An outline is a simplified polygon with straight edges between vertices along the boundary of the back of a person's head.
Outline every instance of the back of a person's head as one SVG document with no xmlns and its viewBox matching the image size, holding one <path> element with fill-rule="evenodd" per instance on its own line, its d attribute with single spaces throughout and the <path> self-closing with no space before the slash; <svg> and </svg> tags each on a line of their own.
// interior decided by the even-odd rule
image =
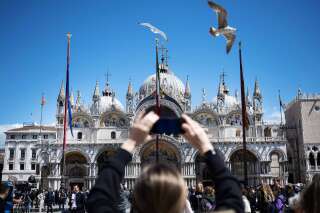
<svg viewBox="0 0 320 213">
<path fill-rule="evenodd" d="M 134 189 L 133 195 L 134 199 L 134 206 L 135 212 L 142 213 L 165 213 L 181 213 L 184 208 L 187 197 L 186 186 L 184 181 L 182 177 L 179 172 L 175 169 L 164 164 L 155 164 L 149 166 L 145 168 L 140 176 L 137 180 Z"/>
<path fill-rule="evenodd" d="M 8 192 L 9 190 L 9 186 L 8 185 L 4 183 L 0 183 L 0 195 L 2 195 Z"/>
<path fill-rule="evenodd" d="M 198 184 L 197 182 L 196 188 L 196 192 L 201 193 L 205 192 L 204 191 L 204 188 L 202 183 L 200 181 Z"/>
<path fill-rule="evenodd" d="M 312 181 L 305 189 L 302 193 L 302 196 L 300 206 L 302 209 L 304 213 L 319 213 L 320 211 L 320 174 L 315 174 L 313 177 Z"/>
</svg>

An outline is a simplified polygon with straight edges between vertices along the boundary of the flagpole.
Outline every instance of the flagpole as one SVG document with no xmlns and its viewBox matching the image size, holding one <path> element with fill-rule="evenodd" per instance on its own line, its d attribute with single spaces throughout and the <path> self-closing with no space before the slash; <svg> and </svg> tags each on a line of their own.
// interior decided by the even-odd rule
<svg viewBox="0 0 320 213">
<path fill-rule="evenodd" d="M 284 125 L 283 124 L 282 109 L 282 102 L 280 92 L 280 90 L 278 90 L 279 103 L 280 107 L 280 119 L 281 117 L 280 126 Z"/>
<path fill-rule="evenodd" d="M 41 149 L 40 149 L 41 151 L 40 153 L 43 157 L 43 151 L 44 149 L 42 139 L 42 128 L 43 112 L 43 108 L 45 103 L 44 99 L 44 95 L 42 92 L 41 104 L 41 108 L 40 123 L 39 138 L 40 145 Z M 41 179 L 40 184 L 41 186 L 39 187 L 43 188 L 43 182 L 42 178 Z M 42 176 L 41 174 L 41 170 L 39 165 L 39 171 L 40 177 Z"/>
<path fill-rule="evenodd" d="M 241 42 L 239 42 L 239 51 L 240 69 L 240 75 L 241 93 L 241 99 L 242 117 L 242 129 L 243 135 L 242 133 L 243 139 L 243 146 L 244 154 L 243 152 L 244 171 L 244 182 L 246 187 L 248 184 L 248 178 L 247 163 L 247 159 L 246 155 L 247 155 L 246 136 L 246 126 L 248 125 L 248 121 L 246 117 L 247 115 L 246 110 L 245 95 L 245 91 L 244 86 L 245 88 L 244 81 L 243 72 L 242 61 Z"/>
<path fill-rule="evenodd" d="M 160 75 L 159 70 L 158 53 L 158 39 L 156 39 L 156 114 L 160 116 Z M 156 163 L 159 163 L 159 134 L 156 134 Z"/>
<path fill-rule="evenodd" d="M 64 123 L 63 142 L 63 148 L 62 157 L 61 174 L 61 187 L 65 187 L 64 179 L 65 173 L 65 152 L 67 135 L 66 134 L 67 118 L 67 114 L 69 95 L 69 72 L 70 54 L 70 45 L 71 33 L 67 33 L 67 37 L 68 41 L 67 46 L 67 62 L 66 81 L 66 89 L 65 93 L 66 93 L 65 97 L 64 114 Z"/>
</svg>

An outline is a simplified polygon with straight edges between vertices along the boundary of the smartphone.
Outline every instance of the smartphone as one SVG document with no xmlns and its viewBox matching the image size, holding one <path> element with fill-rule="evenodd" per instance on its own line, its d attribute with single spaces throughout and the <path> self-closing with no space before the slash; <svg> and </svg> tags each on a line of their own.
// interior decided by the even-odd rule
<svg viewBox="0 0 320 213">
<path fill-rule="evenodd" d="M 181 118 L 161 118 L 160 116 L 160 118 L 153 126 L 150 132 L 152 133 L 150 134 L 159 134 L 174 135 L 183 134 L 184 132 L 182 128 L 182 123 L 185 121 Z"/>
</svg>

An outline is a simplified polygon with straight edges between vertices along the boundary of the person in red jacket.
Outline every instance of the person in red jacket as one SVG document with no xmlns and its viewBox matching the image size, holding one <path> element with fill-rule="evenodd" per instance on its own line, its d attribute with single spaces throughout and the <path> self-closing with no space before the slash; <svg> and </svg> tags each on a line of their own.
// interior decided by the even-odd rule
<svg viewBox="0 0 320 213">
<path fill-rule="evenodd" d="M 119 212 L 118 209 L 120 184 L 123 179 L 125 167 L 132 159 L 132 154 L 137 146 L 149 141 L 151 137 L 149 133 L 154 124 L 160 117 L 151 111 L 144 116 L 138 115 L 130 131 L 128 140 L 123 144 L 115 156 L 105 162 L 101 173 L 97 179 L 95 185 L 91 190 L 88 197 L 87 204 L 88 212 L 103 213 Z M 187 190 L 186 185 L 179 171 L 163 164 L 155 164 L 147 167 L 136 181 L 133 192 L 133 197 L 132 212 L 143 213 L 182 213 L 188 205 L 187 200 Z M 221 157 L 217 155 L 204 130 L 198 123 L 183 113 L 182 117 L 185 121 L 182 126 L 186 140 L 196 148 L 204 158 L 208 167 L 212 174 L 215 185 L 216 199 L 216 211 L 230 210 L 233 212 L 242 213 L 244 210 L 240 186 L 236 178 L 232 176 Z"/>
</svg>

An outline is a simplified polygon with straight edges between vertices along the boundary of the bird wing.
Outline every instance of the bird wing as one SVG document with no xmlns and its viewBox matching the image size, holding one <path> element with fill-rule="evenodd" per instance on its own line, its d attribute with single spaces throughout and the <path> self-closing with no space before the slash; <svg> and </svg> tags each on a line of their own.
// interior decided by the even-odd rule
<svg viewBox="0 0 320 213">
<path fill-rule="evenodd" d="M 233 33 L 226 33 L 228 34 L 224 34 L 225 38 L 226 38 L 227 42 L 226 50 L 227 54 L 229 53 L 232 47 L 236 37 L 237 36 Z"/>
<path fill-rule="evenodd" d="M 167 42 L 168 40 L 168 39 L 165 33 L 159 29 L 149 23 L 137 23 L 140 25 L 147 28 L 148 29 L 152 32 L 156 34 L 160 34 Z"/>
<path fill-rule="evenodd" d="M 219 28 L 224 28 L 228 26 L 227 19 L 227 12 L 224 8 L 217 4 L 211 1 L 208 1 L 208 4 L 210 8 L 211 8 L 217 13 L 218 17 L 218 23 L 219 27 L 217 28 L 221 29 Z"/>
</svg>

